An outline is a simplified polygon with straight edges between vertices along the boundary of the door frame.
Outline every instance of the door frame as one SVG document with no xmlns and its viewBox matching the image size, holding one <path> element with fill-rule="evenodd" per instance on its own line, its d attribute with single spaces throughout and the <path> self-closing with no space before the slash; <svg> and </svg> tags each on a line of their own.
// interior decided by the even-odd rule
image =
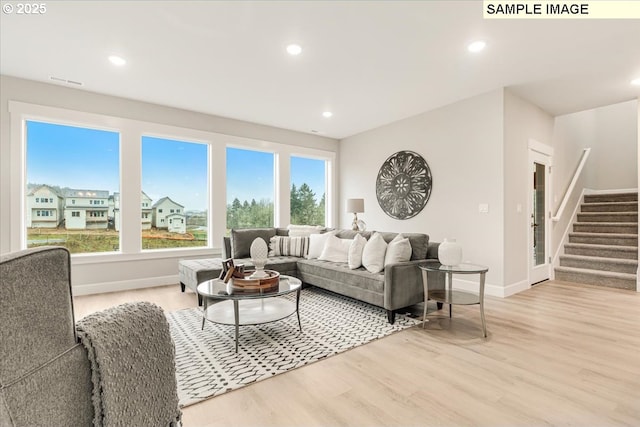
<svg viewBox="0 0 640 427">
<path fill-rule="evenodd" d="M 527 231 L 527 272 L 528 284 L 531 285 L 552 278 L 552 264 L 550 252 L 551 248 L 551 202 L 552 184 L 553 148 L 530 138 L 528 146 L 527 184 L 528 189 L 526 193 L 528 198 L 527 207 L 527 219 L 526 223 Z M 534 162 L 545 165 L 545 214 L 544 218 L 545 224 L 545 263 L 538 266 L 534 266 L 533 255 L 533 238 L 531 230 L 531 216 L 533 212 L 533 176 L 532 169 Z"/>
</svg>

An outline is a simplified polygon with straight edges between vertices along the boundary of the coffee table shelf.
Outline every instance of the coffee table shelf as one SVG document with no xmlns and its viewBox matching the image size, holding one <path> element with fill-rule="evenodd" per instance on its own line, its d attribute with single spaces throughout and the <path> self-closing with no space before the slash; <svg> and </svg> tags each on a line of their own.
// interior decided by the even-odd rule
<svg viewBox="0 0 640 427">
<path fill-rule="evenodd" d="M 263 299 L 242 300 L 238 301 L 239 315 L 238 325 L 243 326 L 254 325 L 275 322 L 290 316 L 296 313 L 297 308 L 295 303 L 281 298 L 275 298 L 267 302 Z M 203 315 L 207 320 L 215 323 L 229 325 L 235 325 L 235 318 L 233 305 L 233 301 L 228 300 L 219 302 L 215 304 L 208 306 Z"/>
</svg>

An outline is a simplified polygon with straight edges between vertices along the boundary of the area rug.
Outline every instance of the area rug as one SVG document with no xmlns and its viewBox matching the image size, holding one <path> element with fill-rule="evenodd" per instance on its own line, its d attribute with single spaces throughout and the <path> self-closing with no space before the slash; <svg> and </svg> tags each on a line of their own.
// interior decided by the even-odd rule
<svg viewBox="0 0 640 427">
<path fill-rule="evenodd" d="M 234 327 L 207 322 L 201 331 L 202 315 L 201 309 L 193 308 L 166 313 L 176 347 L 176 362 L 178 393 L 181 407 L 188 406 L 209 398 L 323 359 L 415 325 L 418 320 L 402 315 L 397 315 L 394 325 L 388 323 L 385 310 L 368 304 L 314 287 L 302 289 L 300 301 L 301 333 L 295 315 L 277 322 L 261 325 L 240 327 L 239 351 L 235 354 Z M 287 297 L 295 298 L 294 294 Z"/>
</svg>

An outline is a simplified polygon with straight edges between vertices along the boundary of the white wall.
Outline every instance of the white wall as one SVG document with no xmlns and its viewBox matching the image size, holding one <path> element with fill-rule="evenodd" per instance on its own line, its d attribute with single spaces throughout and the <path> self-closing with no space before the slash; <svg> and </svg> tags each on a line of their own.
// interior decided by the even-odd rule
<svg viewBox="0 0 640 427">
<path fill-rule="evenodd" d="M 555 154 L 557 166 L 554 185 L 558 185 L 558 204 L 572 176 L 583 149 L 592 148 L 590 158 L 586 165 L 585 174 L 586 179 L 584 183 L 587 188 L 595 190 L 626 189 L 637 187 L 638 168 L 636 159 L 638 150 L 637 143 L 638 134 L 637 125 L 637 116 L 638 100 L 633 100 L 599 108 L 556 117 L 553 144 L 558 149 Z"/>
<path fill-rule="evenodd" d="M 368 230 L 419 232 L 429 233 L 431 241 L 441 241 L 446 237 L 456 238 L 462 247 L 464 259 L 489 266 L 487 278 L 487 292 L 501 293 L 504 283 L 504 239 L 503 218 L 504 214 L 503 121 L 503 91 L 500 89 L 344 139 L 340 143 L 340 176 L 339 180 L 340 226 L 350 227 L 352 214 L 344 212 L 346 198 L 365 198 L 365 213 L 358 216 L 366 222 Z M 379 168 L 390 155 L 400 150 L 412 150 L 423 156 L 429 165 L 433 176 L 433 187 L 430 199 L 422 212 L 409 220 L 395 220 L 385 214 L 379 206 L 376 198 L 375 183 Z M 480 203 L 489 204 L 489 213 L 483 215 L 477 211 Z"/>
<path fill-rule="evenodd" d="M 528 287 L 528 275 L 529 267 L 528 263 L 530 222 L 528 215 L 529 195 L 528 189 L 530 184 L 529 143 L 531 139 L 551 147 L 553 130 L 553 117 L 533 104 L 518 97 L 505 89 L 504 103 L 504 174 L 505 178 L 504 189 L 504 260 L 505 276 L 504 281 L 506 285 L 515 287 L 520 290 Z M 518 213 L 518 205 L 522 209 Z"/>
<path fill-rule="evenodd" d="M 12 201 L 19 199 L 21 176 L 15 176 L 11 163 L 14 152 L 12 144 L 19 144 L 20 128 L 13 127 L 8 108 L 9 100 L 39 105 L 178 127 L 197 132 L 210 132 L 263 141 L 265 146 L 271 143 L 289 145 L 288 151 L 296 152 L 296 147 L 338 153 L 338 140 L 199 113 L 99 94 L 81 90 L 5 76 L 0 77 L 0 254 L 14 250 L 11 237 L 22 222 Z M 178 259 L 215 255 L 212 250 L 206 249 L 149 253 L 127 253 L 111 255 L 96 255 L 72 258 L 72 278 L 76 294 L 158 285 L 166 283 L 177 283 Z M 122 246 L 129 247 L 139 242 L 140 214 L 132 210 L 129 215 L 137 220 L 123 223 L 123 233 L 129 236 Z M 129 201 L 128 205 L 139 207 L 140 193 L 134 184 L 140 181 L 140 176 L 123 176 L 132 189 L 123 188 L 123 202 Z M 122 162 L 140 162 L 140 149 L 132 146 L 122 146 Z M 212 173 L 212 181 L 224 184 L 225 177 L 223 168 L 216 168 Z M 123 141 L 137 139 L 136 129 L 126 128 L 121 135 Z M 219 214 L 211 224 L 218 229 L 225 227 L 225 218 Z M 214 200 L 224 200 L 224 188 L 215 189 Z M 125 170 L 137 170 L 134 166 Z M 215 246 L 221 245 L 216 241 Z"/>
</svg>

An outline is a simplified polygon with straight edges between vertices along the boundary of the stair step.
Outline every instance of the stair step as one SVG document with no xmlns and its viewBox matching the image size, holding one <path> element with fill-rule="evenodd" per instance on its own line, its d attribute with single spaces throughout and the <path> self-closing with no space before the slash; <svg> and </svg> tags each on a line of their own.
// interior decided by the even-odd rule
<svg viewBox="0 0 640 427">
<path fill-rule="evenodd" d="M 571 232 L 569 235 L 569 243 L 598 244 L 604 245 L 625 246 L 638 246 L 638 234 L 610 233 L 597 233 Z"/>
<path fill-rule="evenodd" d="M 584 198 L 585 203 L 613 202 L 634 201 L 638 201 L 638 192 L 627 192 L 625 193 L 597 194 L 593 194 L 585 195 Z"/>
<path fill-rule="evenodd" d="M 584 212 L 577 214 L 577 218 L 578 222 L 599 222 L 622 223 L 627 223 L 638 222 L 638 212 Z"/>
<path fill-rule="evenodd" d="M 638 260 L 638 246 L 625 246 L 613 245 L 595 244 L 573 243 L 565 243 L 565 254 L 571 255 L 594 256 L 622 259 L 629 259 Z"/>
<path fill-rule="evenodd" d="M 598 203 L 585 203 L 581 204 L 581 212 L 638 212 L 638 202 L 600 202 Z"/>
<path fill-rule="evenodd" d="M 573 224 L 573 232 L 607 233 L 637 234 L 638 230 L 638 223 L 636 222 L 607 223 L 594 222 L 578 222 Z"/>
<path fill-rule="evenodd" d="M 636 275 L 623 273 L 601 271 L 588 269 L 569 267 L 564 267 L 560 266 L 555 268 L 555 280 L 577 283 L 581 283 L 601 286 L 622 289 L 636 290 Z"/>
<path fill-rule="evenodd" d="M 633 274 L 637 273 L 638 265 L 637 260 L 605 258 L 595 256 L 569 255 L 560 255 L 560 266 L 572 267 L 586 269 Z"/>
</svg>

